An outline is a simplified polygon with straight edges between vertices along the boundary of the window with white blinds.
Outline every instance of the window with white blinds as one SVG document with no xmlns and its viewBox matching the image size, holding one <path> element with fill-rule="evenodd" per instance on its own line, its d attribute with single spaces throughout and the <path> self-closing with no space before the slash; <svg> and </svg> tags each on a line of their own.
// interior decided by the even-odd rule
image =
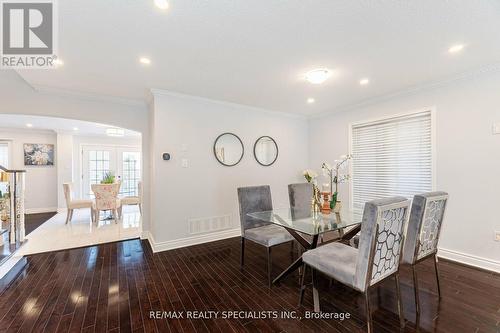
<svg viewBox="0 0 500 333">
<path fill-rule="evenodd" d="M 432 148 L 432 123 L 431 110 L 408 115 L 384 119 L 379 121 L 352 125 L 352 202 L 354 210 L 359 211 L 363 209 L 366 202 L 375 199 L 398 195 L 411 198 L 416 194 L 432 190 L 433 181 L 432 174 L 433 167 Z"/>
<path fill-rule="evenodd" d="M 7 168 L 9 167 L 9 146 L 8 142 L 1 142 L 0 140 L 0 165 L 1 165 Z"/>
</svg>

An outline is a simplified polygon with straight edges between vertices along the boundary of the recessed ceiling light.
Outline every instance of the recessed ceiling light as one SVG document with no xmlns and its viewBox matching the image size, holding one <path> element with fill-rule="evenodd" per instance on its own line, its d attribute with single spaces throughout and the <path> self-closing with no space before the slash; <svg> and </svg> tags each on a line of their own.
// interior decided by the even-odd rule
<svg viewBox="0 0 500 333">
<path fill-rule="evenodd" d="M 60 66 L 64 65 L 63 59 L 62 61 L 60 58 L 56 58 L 54 61 L 54 63 L 56 66 Z"/>
<path fill-rule="evenodd" d="M 76 127 L 73 127 L 74 132 L 75 131 L 76 131 L 80 130 Z"/>
<path fill-rule="evenodd" d="M 306 73 L 305 78 L 307 81 L 313 84 L 321 84 L 327 80 L 330 75 L 331 74 L 329 70 L 325 68 L 321 68 L 319 69 L 315 69 L 310 71 Z"/>
<path fill-rule="evenodd" d="M 368 78 L 364 78 L 360 80 L 359 83 L 361 85 L 366 85 L 370 83 L 368 82 L 370 82 Z"/>
<path fill-rule="evenodd" d="M 465 45 L 463 44 L 457 44 L 452 46 L 448 49 L 449 54 L 450 53 L 457 53 L 461 51 L 465 48 Z"/>
<path fill-rule="evenodd" d="M 308 98 L 307 101 L 308 104 L 311 104 L 315 103 L 315 99 L 313 98 Z"/>
<path fill-rule="evenodd" d="M 165 0 L 154 0 L 154 4 L 160 9 L 165 10 L 169 8 L 169 5 L 167 1 Z"/>
<path fill-rule="evenodd" d="M 30 128 L 34 126 L 32 125 L 34 124 L 28 123 L 27 122 L 26 127 Z"/>
<path fill-rule="evenodd" d="M 119 128 L 108 128 L 107 130 L 106 128 L 106 133 L 108 136 L 115 137 L 123 137 L 125 134 L 124 130 Z"/>
<path fill-rule="evenodd" d="M 151 63 L 151 60 L 149 58 L 145 57 L 141 57 L 139 60 L 141 64 L 148 65 L 152 64 Z"/>
</svg>

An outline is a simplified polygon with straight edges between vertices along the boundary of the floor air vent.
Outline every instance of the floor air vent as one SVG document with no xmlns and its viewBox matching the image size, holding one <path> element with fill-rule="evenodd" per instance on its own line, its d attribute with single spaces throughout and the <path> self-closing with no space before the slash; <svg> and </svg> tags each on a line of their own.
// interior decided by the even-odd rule
<svg viewBox="0 0 500 333">
<path fill-rule="evenodd" d="M 219 231 L 232 228 L 232 222 L 231 215 L 222 215 L 224 216 L 219 216 L 204 218 L 188 219 L 189 233 L 191 234 L 197 234 L 216 231 Z"/>
</svg>

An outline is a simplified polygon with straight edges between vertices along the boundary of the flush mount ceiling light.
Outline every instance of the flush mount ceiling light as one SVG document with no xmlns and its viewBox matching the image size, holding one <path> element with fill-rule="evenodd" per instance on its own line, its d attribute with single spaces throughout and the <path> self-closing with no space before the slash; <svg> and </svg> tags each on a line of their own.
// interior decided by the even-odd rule
<svg viewBox="0 0 500 333">
<path fill-rule="evenodd" d="M 124 130 L 119 128 L 109 128 L 105 130 L 107 131 L 106 132 L 107 136 L 114 137 L 123 137 L 125 134 Z"/>
<path fill-rule="evenodd" d="M 465 45 L 463 44 L 458 44 L 451 46 L 448 50 L 449 53 L 453 54 L 457 53 L 461 51 L 465 48 Z"/>
<path fill-rule="evenodd" d="M 308 104 L 311 104 L 315 103 L 315 99 L 313 98 L 308 98 L 307 101 Z"/>
<path fill-rule="evenodd" d="M 169 8 L 169 5 L 167 1 L 165 0 L 154 0 L 154 4 L 160 9 L 165 10 Z"/>
<path fill-rule="evenodd" d="M 139 60 L 140 63 L 145 65 L 149 65 L 151 64 L 151 60 L 149 58 L 145 57 L 141 57 Z"/>
<path fill-rule="evenodd" d="M 361 85 L 366 85 L 370 83 L 368 82 L 370 82 L 368 78 L 364 78 L 360 80 L 359 83 Z"/>
<path fill-rule="evenodd" d="M 30 128 L 34 126 L 32 125 L 34 124 L 28 123 L 27 122 L 26 127 Z"/>
<path fill-rule="evenodd" d="M 78 131 L 79 129 L 77 127 L 73 127 L 73 131 Z"/>
<path fill-rule="evenodd" d="M 315 69 L 310 71 L 306 73 L 305 78 L 306 80 L 312 84 L 321 84 L 327 80 L 331 74 L 329 70 L 325 68 L 321 68 L 319 69 Z"/>
</svg>

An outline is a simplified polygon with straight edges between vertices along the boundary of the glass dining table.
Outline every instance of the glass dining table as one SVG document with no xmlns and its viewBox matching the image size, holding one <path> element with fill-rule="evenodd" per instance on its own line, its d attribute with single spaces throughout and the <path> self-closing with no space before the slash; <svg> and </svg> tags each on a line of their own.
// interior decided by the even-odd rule
<svg viewBox="0 0 500 333">
<path fill-rule="evenodd" d="M 306 251 L 317 247 L 319 236 L 332 231 L 338 231 L 339 236 L 332 241 L 334 241 L 346 243 L 360 231 L 362 220 L 362 213 L 344 209 L 339 213 L 334 213 L 326 214 L 313 212 L 309 209 L 295 208 L 285 208 L 268 211 L 257 212 L 246 214 L 255 219 L 256 219 L 281 226 L 289 232 Z M 284 278 L 302 266 L 302 256 L 299 256 L 294 262 L 273 280 L 274 285 L 278 283 Z"/>
</svg>

